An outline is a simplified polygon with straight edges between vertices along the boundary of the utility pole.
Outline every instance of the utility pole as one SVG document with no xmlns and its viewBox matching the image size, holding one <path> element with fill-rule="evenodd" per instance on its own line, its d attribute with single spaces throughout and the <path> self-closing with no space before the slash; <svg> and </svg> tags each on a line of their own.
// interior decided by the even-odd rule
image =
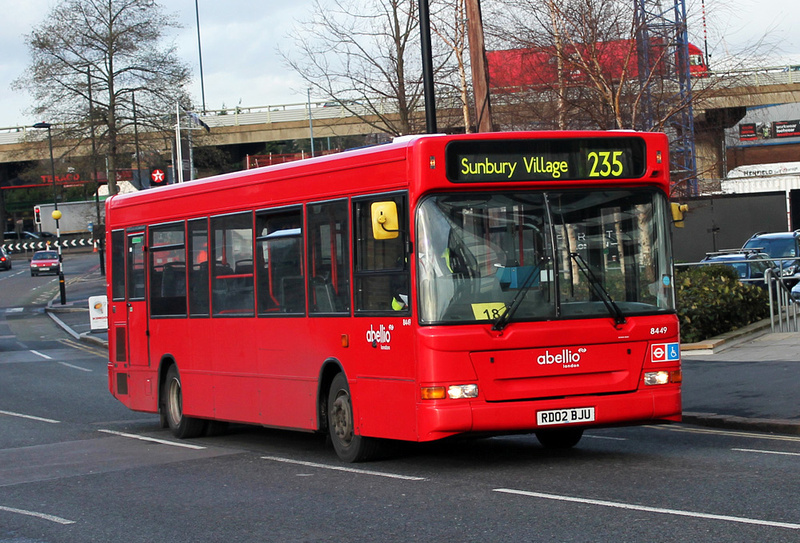
<svg viewBox="0 0 800 543">
<path fill-rule="evenodd" d="M 478 132 L 490 132 L 494 130 L 489 93 L 489 78 L 485 50 L 484 36 L 480 5 L 480 0 L 465 0 L 467 20 L 467 32 L 469 40 L 470 58 L 474 92 Z"/>
<path fill-rule="evenodd" d="M 429 7 L 428 0 L 419 0 L 418 6 L 419 10 L 422 61 L 423 71 L 423 88 L 425 100 L 426 126 L 426 132 L 429 134 L 434 134 L 438 132 L 437 128 L 436 109 L 433 75 L 432 52 L 430 26 Z"/>
</svg>

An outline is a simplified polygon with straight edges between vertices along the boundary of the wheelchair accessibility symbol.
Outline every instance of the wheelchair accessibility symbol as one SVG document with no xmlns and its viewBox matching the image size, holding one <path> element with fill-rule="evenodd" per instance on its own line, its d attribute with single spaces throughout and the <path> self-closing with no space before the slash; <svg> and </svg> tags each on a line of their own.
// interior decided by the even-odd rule
<svg viewBox="0 0 800 543">
<path fill-rule="evenodd" d="M 679 343 L 664 343 L 662 344 L 653 344 L 651 347 L 651 362 L 671 362 L 680 360 L 680 352 Z"/>
</svg>

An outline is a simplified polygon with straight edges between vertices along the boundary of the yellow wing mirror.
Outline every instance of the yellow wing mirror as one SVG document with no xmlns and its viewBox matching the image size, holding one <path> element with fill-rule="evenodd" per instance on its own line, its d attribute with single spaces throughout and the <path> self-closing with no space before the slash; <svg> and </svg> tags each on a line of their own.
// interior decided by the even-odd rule
<svg viewBox="0 0 800 543">
<path fill-rule="evenodd" d="M 688 209 L 688 205 L 671 202 L 671 210 L 673 222 L 675 227 L 682 228 L 684 227 L 684 216 Z"/>
<path fill-rule="evenodd" d="M 383 240 L 396 239 L 399 235 L 399 224 L 397 206 L 395 201 L 383 201 L 381 202 L 373 202 L 371 205 L 371 217 L 373 236 L 375 240 Z"/>
</svg>

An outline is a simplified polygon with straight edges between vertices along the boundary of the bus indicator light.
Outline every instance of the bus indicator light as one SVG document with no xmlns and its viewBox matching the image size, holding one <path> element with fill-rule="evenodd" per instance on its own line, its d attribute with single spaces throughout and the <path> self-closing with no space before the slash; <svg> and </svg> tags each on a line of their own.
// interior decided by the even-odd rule
<svg viewBox="0 0 800 543">
<path fill-rule="evenodd" d="M 432 400 L 445 399 L 446 395 L 446 391 L 445 387 L 441 386 L 434 387 L 421 387 L 421 398 L 424 400 Z"/>
<path fill-rule="evenodd" d="M 442 386 L 426 387 L 421 387 L 421 396 L 423 400 L 456 399 L 478 398 L 478 384 L 464 384 L 462 385 L 451 385 L 447 387 Z"/>
</svg>

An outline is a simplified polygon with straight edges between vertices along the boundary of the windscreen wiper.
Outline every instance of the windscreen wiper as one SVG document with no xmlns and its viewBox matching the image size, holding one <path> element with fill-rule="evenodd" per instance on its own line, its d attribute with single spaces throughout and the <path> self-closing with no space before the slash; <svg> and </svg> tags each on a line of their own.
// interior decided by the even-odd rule
<svg viewBox="0 0 800 543">
<path fill-rule="evenodd" d="M 506 327 L 524 299 L 525 296 L 532 286 L 536 283 L 537 277 L 540 272 L 540 268 L 536 266 L 522 284 L 504 313 L 497 318 L 491 329 L 494 331 L 501 331 Z"/>
<path fill-rule="evenodd" d="M 611 315 L 614 319 L 615 325 L 620 325 L 625 324 L 626 320 L 622 311 L 619 307 L 613 300 L 598 278 L 594 274 L 588 266 L 580 254 L 576 252 L 570 252 L 570 256 L 577 266 L 580 271 L 586 276 L 598 297 L 601 299 Z"/>
</svg>

